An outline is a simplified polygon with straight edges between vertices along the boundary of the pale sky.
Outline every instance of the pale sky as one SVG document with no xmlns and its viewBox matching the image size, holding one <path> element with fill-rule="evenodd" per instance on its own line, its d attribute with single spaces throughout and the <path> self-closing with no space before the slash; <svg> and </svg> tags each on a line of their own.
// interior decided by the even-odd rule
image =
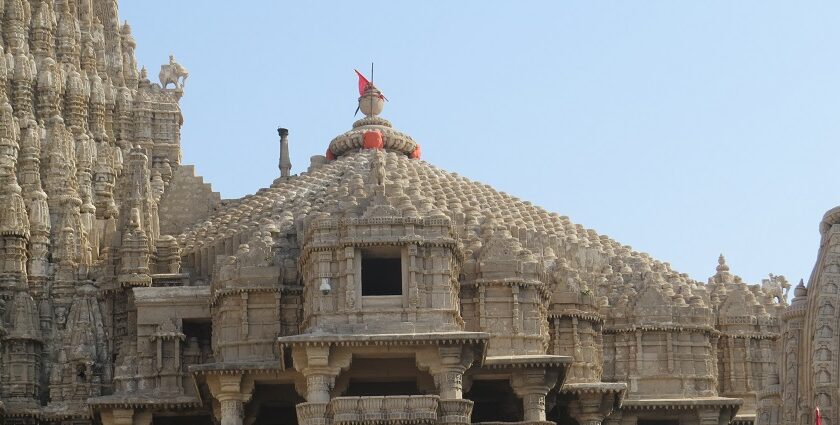
<svg viewBox="0 0 840 425">
<path fill-rule="evenodd" d="M 836 191 L 840 111 L 840 1 L 692 1 L 362 1 L 243 1 L 155 0 L 121 0 L 121 17 L 132 24 L 139 62 L 148 67 L 153 80 L 170 53 L 191 72 L 181 104 L 185 118 L 182 134 L 183 157 L 225 198 L 239 197 L 267 186 L 279 175 L 277 126 L 289 127 L 293 173 L 305 171 L 311 155 L 323 154 L 331 138 L 351 128 L 358 95 L 354 67 L 366 73 L 375 61 L 375 82 L 390 100 L 382 115 L 421 144 L 424 160 L 535 203 L 666 262 L 702 281 L 713 274 L 718 254 L 724 253 L 734 273 L 755 284 L 769 272 L 785 275 L 793 283 L 810 275 L 819 244 L 818 224 L 825 210 L 840 204 L 840 192 Z"/>
</svg>

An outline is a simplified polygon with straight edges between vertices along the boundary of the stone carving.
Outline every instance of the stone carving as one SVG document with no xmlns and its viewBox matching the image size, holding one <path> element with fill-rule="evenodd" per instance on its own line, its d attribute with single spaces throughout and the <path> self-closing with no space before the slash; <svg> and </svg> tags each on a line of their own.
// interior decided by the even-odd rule
<svg viewBox="0 0 840 425">
<path fill-rule="evenodd" d="M 785 278 L 784 276 L 777 276 L 771 273 L 768 278 L 762 280 L 762 288 L 767 295 L 776 298 L 777 301 L 786 305 L 789 289 L 790 291 L 791 286 Z"/>
<path fill-rule="evenodd" d="M 385 161 L 384 154 L 378 150 L 374 151 L 373 160 L 371 163 L 371 178 L 373 183 L 380 187 L 384 187 L 385 183 L 386 175 Z"/>
<path fill-rule="evenodd" d="M 185 67 L 175 61 L 174 55 L 170 55 L 168 64 L 161 65 L 161 69 L 159 74 L 159 78 L 161 85 L 164 89 L 170 84 L 174 84 L 176 89 L 181 90 L 183 89 L 189 74 Z"/>
<path fill-rule="evenodd" d="M 635 423 L 640 408 L 649 419 L 686 418 L 712 424 L 738 413 L 745 421 L 773 424 L 804 422 L 819 404 L 827 421 L 840 422 L 836 396 L 840 254 L 840 209 L 827 212 L 820 226 L 824 241 L 809 289 L 801 282 L 787 307 L 788 281 L 775 274 L 753 286 L 734 275 L 722 254 L 709 282 L 696 281 L 654 258 L 515 197 L 420 161 L 418 143 L 380 116 L 386 102 L 374 84 L 365 84 L 358 103 L 365 116 L 331 141 L 325 156 L 314 156 L 308 172 L 293 176 L 286 131 L 281 129 L 280 178 L 251 196 L 223 201 L 191 168 L 180 164 L 181 97 L 189 73 L 171 55 L 154 85 L 135 61 L 136 44 L 128 24 L 120 24 L 116 0 L 5 0 L 0 10 L 0 206 L 0 324 L 0 415 L 9 423 L 140 423 L 190 412 L 216 416 L 222 424 L 261 423 L 254 380 L 293 382 L 306 401 L 296 406 L 299 423 L 469 423 L 493 406 L 503 413 L 485 420 L 544 424 L 563 410 L 580 423 Z M 382 379 L 416 382 L 418 387 L 393 390 L 424 395 L 345 396 L 354 383 Z M 386 295 L 371 294 L 370 267 L 388 268 Z"/>
</svg>

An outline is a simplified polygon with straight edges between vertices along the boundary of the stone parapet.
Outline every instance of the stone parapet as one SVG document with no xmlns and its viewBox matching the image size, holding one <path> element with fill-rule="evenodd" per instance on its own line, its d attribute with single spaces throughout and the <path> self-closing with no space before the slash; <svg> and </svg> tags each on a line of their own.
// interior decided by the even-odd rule
<svg viewBox="0 0 840 425">
<path fill-rule="evenodd" d="M 441 399 L 436 395 L 407 395 L 403 396 L 335 397 L 328 403 L 318 403 L 310 402 L 297 404 L 298 422 L 303 425 L 324 425 L 328 424 L 341 425 L 368 424 L 469 424 L 473 405 L 473 401 L 458 399 Z"/>
</svg>

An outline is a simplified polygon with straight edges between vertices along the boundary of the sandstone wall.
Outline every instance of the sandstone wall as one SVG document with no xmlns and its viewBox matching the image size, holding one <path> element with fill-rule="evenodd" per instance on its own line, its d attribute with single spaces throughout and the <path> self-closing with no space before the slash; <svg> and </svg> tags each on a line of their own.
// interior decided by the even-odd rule
<svg viewBox="0 0 840 425">
<path fill-rule="evenodd" d="M 162 234 L 177 235 L 187 227 L 200 221 L 207 217 L 219 208 L 222 202 L 219 193 L 213 191 L 210 183 L 205 183 L 202 177 L 195 175 L 195 169 L 193 165 L 181 165 L 173 173 L 173 177 L 168 188 L 162 199 L 159 207 L 160 215 L 160 228 Z"/>
</svg>

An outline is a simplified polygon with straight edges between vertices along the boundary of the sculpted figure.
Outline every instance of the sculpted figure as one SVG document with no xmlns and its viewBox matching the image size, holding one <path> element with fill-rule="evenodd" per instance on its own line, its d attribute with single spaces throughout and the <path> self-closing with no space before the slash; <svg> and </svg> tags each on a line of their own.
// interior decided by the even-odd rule
<svg viewBox="0 0 840 425">
<path fill-rule="evenodd" d="M 186 81 L 189 76 L 187 69 L 175 61 L 174 55 L 169 55 L 169 64 L 162 65 L 159 75 L 159 79 L 162 87 L 166 89 L 169 84 L 174 84 L 176 89 L 183 89 Z"/>
<path fill-rule="evenodd" d="M 784 276 L 780 275 L 777 276 L 771 273 L 768 278 L 762 280 L 762 289 L 771 297 L 776 299 L 780 303 L 785 303 L 791 286 Z"/>
<path fill-rule="evenodd" d="M 378 149 L 374 153 L 374 157 L 371 166 L 371 172 L 375 182 L 380 187 L 384 186 L 386 173 L 385 166 L 385 160 L 384 155 Z"/>
</svg>

